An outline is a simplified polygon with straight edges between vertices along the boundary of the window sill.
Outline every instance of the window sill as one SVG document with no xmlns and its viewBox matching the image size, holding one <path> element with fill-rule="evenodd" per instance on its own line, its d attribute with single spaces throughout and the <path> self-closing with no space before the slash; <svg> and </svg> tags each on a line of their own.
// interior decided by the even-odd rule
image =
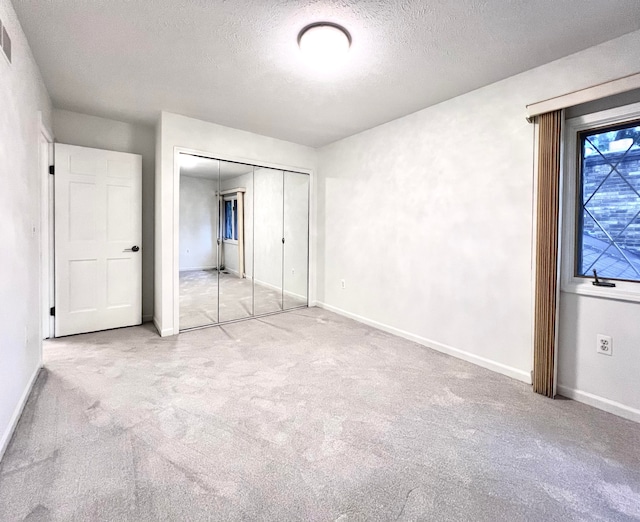
<svg viewBox="0 0 640 522">
<path fill-rule="evenodd" d="M 228 244 L 238 245 L 238 241 L 236 240 L 227 239 L 223 239 L 223 243 Z"/>
<path fill-rule="evenodd" d="M 636 302 L 640 303 L 640 292 L 621 287 L 611 288 L 597 287 L 589 283 L 587 284 L 583 283 L 572 282 L 562 285 L 561 290 L 562 292 L 614 300 L 630 302 Z M 617 285 L 625 284 L 616 282 Z M 633 285 L 634 283 L 627 283 Z M 640 283 L 638 284 L 640 288 Z"/>
</svg>

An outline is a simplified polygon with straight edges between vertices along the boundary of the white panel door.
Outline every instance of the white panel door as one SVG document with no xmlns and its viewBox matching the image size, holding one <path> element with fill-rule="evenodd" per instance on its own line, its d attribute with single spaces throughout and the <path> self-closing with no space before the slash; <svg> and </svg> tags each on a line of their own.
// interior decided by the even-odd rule
<svg viewBox="0 0 640 522">
<path fill-rule="evenodd" d="M 59 144 L 55 144 L 55 336 L 61 336 L 140 324 L 142 298 L 141 231 L 141 156 L 137 155 Z"/>
</svg>

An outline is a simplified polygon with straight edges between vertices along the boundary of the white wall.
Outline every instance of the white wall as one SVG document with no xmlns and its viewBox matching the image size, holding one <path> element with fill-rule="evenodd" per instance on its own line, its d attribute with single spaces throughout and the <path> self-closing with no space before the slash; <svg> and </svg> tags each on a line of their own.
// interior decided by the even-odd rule
<svg viewBox="0 0 640 522">
<path fill-rule="evenodd" d="M 636 32 L 326 146 L 319 151 L 317 188 L 318 266 L 318 299 L 323 305 L 400 334 L 417 341 L 525 381 L 530 381 L 532 354 L 533 127 L 525 121 L 525 105 L 638 71 L 637 56 L 640 51 L 640 32 Z M 340 280 L 345 278 L 346 288 L 340 289 Z"/>
<path fill-rule="evenodd" d="M 210 269 L 217 266 L 216 258 L 217 254 L 217 197 L 218 181 L 181 175 L 180 180 L 180 210 L 179 235 L 180 247 L 179 266 L 180 270 Z"/>
<path fill-rule="evenodd" d="M 179 206 L 179 171 L 173 157 L 178 147 L 206 153 L 218 158 L 275 167 L 286 167 L 311 171 L 315 168 L 316 150 L 312 148 L 169 113 L 162 112 L 157 128 L 159 147 L 157 151 L 159 160 L 156 164 L 156 243 L 155 272 L 156 276 L 154 322 L 162 336 L 178 333 L 178 269 L 179 265 L 178 224 L 178 213 L 173 211 Z"/>
<path fill-rule="evenodd" d="M 154 266 L 154 194 L 155 172 L 155 128 L 133 124 L 62 110 L 53 109 L 53 128 L 56 140 L 61 143 L 138 154 L 142 155 L 142 265 L 143 317 L 146 322 L 153 317 Z"/>
<path fill-rule="evenodd" d="M 563 292 L 561 296 L 558 362 L 558 389 L 559 393 L 640 422 L 640 303 L 622 301 Z M 612 357 L 596 353 L 596 337 L 599 333 L 613 337 Z"/>
<path fill-rule="evenodd" d="M 41 367 L 40 272 L 40 172 L 38 166 L 39 110 L 47 127 L 51 128 L 51 103 L 28 45 L 9 0 L 0 0 L 0 16 L 13 42 L 13 62 L 11 66 L 0 54 L 0 100 L 4 100 L 0 109 L 0 232 L 2 244 L 0 251 L 0 459 L 3 454 L 37 371 Z"/>
<path fill-rule="evenodd" d="M 640 303 L 578 294 L 562 291 L 560 298 L 558 369 L 558 392 L 565 396 L 573 398 L 640 422 L 640 387 L 637 382 L 640 371 Z M 591 114 L 640 102 L 640 89 L 574 107 L 567 111 L 566 119 Z M 596 353 L 596 339 L 598 334 L 610 335 L 613 340 L 613 355 L 609 357 Z M 572 255 L 570 242 L 572 238 L 566 237 L 564 256 Z M 572 202 L 567 206 L 568 193 L 565 197 L 565 215 L 574 211 Z M 573 259 L 568 258 L 568 264 L 573 267 Z M 565 226 L 565 235 L 570 234 L 566 229 L 571 227 Z"/>
<path fill-rule="evenodd" d="M 224 268 L 229 271 L 235 275 L 239 276 L 238 245 L 234 243 L 224 240 L 222 245 L 223 251 L 223 258 Z M 247 271 L 245 270 L 246 277 L 251 277 L 251 274 L 247 274 Z M 245 263 L 248 258 L 245 251 Z M 245 242 L 247 246 L 248 243 Z"/>
</svg>

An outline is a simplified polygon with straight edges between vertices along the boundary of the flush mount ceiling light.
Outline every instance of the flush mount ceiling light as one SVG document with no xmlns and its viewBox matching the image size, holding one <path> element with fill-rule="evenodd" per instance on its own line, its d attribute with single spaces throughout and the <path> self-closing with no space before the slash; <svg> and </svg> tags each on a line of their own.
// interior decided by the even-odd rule
<svg viewBox="0 0 640 522">
<path fill-rule="evenodd" d="M 306 26 L 300 32 L 298 36 L 298 44 L 304 57 L 310 64 L 323 69 L 334 67 L 343 61 L 348 53 L 352 41 L 350 33 L 343 27 L 337 24 L 330 22 L 318 22 Z"/>
</svg>

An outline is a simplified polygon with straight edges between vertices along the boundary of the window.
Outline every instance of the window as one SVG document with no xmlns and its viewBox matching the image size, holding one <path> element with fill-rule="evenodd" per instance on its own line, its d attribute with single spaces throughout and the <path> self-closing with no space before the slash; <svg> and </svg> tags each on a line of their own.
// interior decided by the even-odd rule
<svg viewBox="0 0 640 522">
<path fill-rule="evenodd" d="M 238 228 L 237 205 L 237 196 L 232 197 L 225 197 L 223 203 L 223 218 L 222 220 L 223 236 L 224 241 L 238 241 Z"/>
<path fill-rule="evenodd" d="M 640 281 L 640 121 L 580 131 L 577 137 L 579 164 L 576 239 L 575 276 L 594 278 L 594 269 L 598 276 L 606 279 L 626 281 Z"/>
<path fill-rule="evenodd" d="M 561 279 L 561 290 L 565 292 L 640 303 L 640 102 L 567 119 L 564 126 L 562 186 Z M 594 268 L 602 284 L 594 284 Z"/>
</svg>

